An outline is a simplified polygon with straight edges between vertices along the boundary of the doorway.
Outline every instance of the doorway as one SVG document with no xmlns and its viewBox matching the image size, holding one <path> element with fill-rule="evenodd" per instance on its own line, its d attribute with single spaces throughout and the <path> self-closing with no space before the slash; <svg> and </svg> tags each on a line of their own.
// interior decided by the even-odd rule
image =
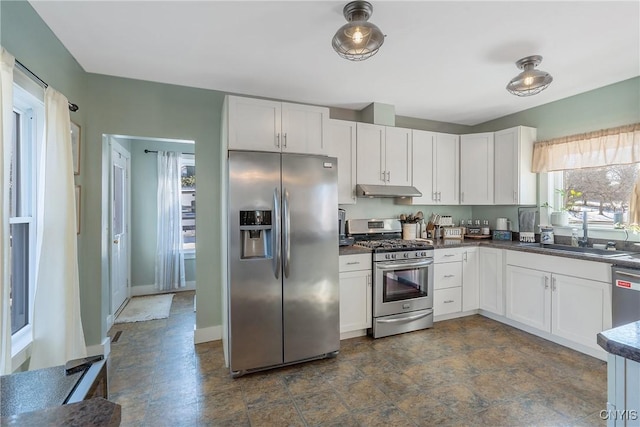
<svg viewBox="0 0 640 427">
<path fill-rule="evenodd" d="M 131 156 L 129 152 L 114 139 L 111 143 L 110 191 L 111 211 L 111 266 L 110 270 L 111 276 L 111 313 L 116 315 L 130 295 L 129 285 L 130 281 L 130 258 L 129 254 L 130 242 L 129 226 L 130 220 L 130 162 Z"/>
</svg>

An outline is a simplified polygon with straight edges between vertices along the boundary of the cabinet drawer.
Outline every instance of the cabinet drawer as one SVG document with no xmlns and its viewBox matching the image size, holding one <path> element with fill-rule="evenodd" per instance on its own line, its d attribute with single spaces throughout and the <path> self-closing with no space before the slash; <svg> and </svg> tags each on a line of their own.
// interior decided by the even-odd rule
<svg viewBox="0 0 640 427">
<path fill-rule="evenodd" d="M 434 316 L 436 316 L 453 313 L 460 312 L 462 308 L 461 286 L 456 288 L 434 290 Z"/>
<path fill-rule="evenodd" d="M 460 262 L 462 261 L 464 249 L 462 248 L 453 248 L 451 249 L 438 249 L 434 251 L 434 263 Z"/>
<path fill-rule="evenodd" d="M 372 266 L 372 254 L 365 254 L 343 255 L 339 257 L 339 272 L 344 272 L 360 270 L 371 270 Z"/>
<path fill-rule="evenodd" d="M 462 286 L 462 262 L 453 262 L 449 263 L 435 264 L 434 269 L 434 289 L 442 289 Z"/>
</svg>

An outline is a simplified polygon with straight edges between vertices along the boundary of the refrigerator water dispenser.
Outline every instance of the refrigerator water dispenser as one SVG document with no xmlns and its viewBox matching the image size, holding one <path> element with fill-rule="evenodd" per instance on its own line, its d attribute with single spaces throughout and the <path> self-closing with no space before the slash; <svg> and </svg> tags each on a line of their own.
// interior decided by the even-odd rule
<svg viewBox="0 0 640 427">
<path fill-rule="evenodd" d="M 250 211 L 240 211 L 240 225 L 241 241 L 242 245 L 241 250 L 241 259 L 268 259 L 272 258 L 271 247 L 272 249 L 272 223 L 271 219 L 272 215 L 270 210 L 252 210 Z"/>
</svg>

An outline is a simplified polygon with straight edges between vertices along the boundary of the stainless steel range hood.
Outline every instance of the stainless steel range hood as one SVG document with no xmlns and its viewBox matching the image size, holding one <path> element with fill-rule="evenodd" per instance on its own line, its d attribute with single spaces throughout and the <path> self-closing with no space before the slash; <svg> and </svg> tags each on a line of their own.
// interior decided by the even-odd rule
<svg viewBox="0 0 640 427">
<path fill-rule="evenodd" d="M 358 184 L 356 186 L 356 193 L 357 197 L 382 198 L 395 198 L 420 197 L 423 195 L 419 190 L 412 186 L 400 186 L 380 185 Z"/>
</svg>

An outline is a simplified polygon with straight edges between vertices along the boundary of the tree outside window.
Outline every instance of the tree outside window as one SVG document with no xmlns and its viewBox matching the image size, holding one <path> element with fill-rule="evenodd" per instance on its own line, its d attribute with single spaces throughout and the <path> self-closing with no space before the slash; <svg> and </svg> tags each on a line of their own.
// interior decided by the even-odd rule
<svg viewBox="0 0 640 427">
<path fill-rule="evenodd" d="M 563 197 L 563 206 L 570 212 L 570 221 L 577 222 L 582 222 L 582 211 L 588 211 L 588 222 L 593 223 L 620 225 L 627 222 L 631 194 L 637 177 L 640 164 L 630 164 L 626 165 L 613 165 L 605 167 L 569 170 L 563 172 L 563 185 L 560 193 Z"/>
</svg>

